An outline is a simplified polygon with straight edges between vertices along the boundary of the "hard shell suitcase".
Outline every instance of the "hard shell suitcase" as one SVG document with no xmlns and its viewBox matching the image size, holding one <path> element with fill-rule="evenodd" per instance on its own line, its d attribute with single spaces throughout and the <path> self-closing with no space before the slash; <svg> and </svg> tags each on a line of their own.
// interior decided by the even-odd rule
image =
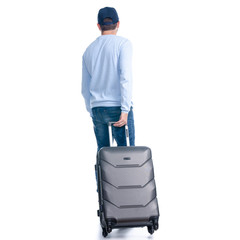
<svg viewBox="0 0 240 240">
<path fill-rule="evenodd" d="M 147 147 L 133 147 L 128 146 L 124 147 L 104 147 L 100 149 L 97 155 L 97 162 L 96 167 L 98 187 L 99 205 L 98 215 L 100 219 L 101 226 L 103 230 L 103 236 L 106 237 L 114 228 L 129 227 L 143 227 L 147 226 L 149 234 L 153 234 L 154 230 L 158 230 L 158 225 L 159 213 L 154 174 L 151 149 Z M 110 143 L 112 137 L 111 126 L 112 122 L 109 125 L 109 129 Z M 126 127 L 126 134 L 128 137 L 128 130 Z"/>
</svg>

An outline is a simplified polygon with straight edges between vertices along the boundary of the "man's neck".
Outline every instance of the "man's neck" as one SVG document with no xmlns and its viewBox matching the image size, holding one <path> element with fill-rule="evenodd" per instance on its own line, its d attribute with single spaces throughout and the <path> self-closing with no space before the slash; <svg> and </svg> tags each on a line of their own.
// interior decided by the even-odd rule
<svg viewBox="0 0 240 240">
<path fill-rule="evenodd" d="M 111 30 L 107 30 L 109 31 L 104 31 L 100 34 L 103 35 L 116 35 L 117 33 L 117 31 Z"/>
</svg>

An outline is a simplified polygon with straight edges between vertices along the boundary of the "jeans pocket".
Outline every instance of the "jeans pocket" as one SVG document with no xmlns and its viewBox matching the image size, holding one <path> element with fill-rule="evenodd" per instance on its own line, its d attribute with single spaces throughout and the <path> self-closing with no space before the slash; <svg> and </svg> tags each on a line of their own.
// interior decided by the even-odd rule
<svg viewBox="0 0 240 240">
<path fill-rule="evenodd" d="M 121 110 L 120 107 L 118 108 L 108 109 L 106 113 L 105 118 L 106 122 L 115 122 L 119 120 L 121 114 Z"/>
</svg>

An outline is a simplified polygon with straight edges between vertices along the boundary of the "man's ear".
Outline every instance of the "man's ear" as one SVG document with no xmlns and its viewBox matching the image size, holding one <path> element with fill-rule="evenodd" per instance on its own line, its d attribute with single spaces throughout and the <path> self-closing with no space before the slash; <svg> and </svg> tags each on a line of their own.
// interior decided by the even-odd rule
<svg viewBox="0 0 240 240">
<path fill-rule="evenodd" d="M 97 24 L 98 27 L 101 32 L 101 28 L 100 24 Z"/>
<path fill-rule="evenodd" d="M 118 20 L 117 24 L 117 28 L 119 28 L 120 22 Z"/>
</svg>

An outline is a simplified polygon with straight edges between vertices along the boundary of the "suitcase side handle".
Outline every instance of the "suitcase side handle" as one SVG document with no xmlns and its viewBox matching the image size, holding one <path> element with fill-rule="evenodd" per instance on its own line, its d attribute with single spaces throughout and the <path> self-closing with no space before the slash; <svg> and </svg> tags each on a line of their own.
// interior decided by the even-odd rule
<svg viewBox="0 0 240 240">
<path fill-rule="evenodd" d="M 112 133 L 112 125 L 117 122 L 109 122 L 108 125 L 109 134 L 109 138 L 110 146 L 113 146 L 114 140 Z M 127 144 L 127 146 L 130 146 L 130 142 L 129 135 L 128 125 L 126 123 L 125 128 L 125 132 Z"/>
</svg>

